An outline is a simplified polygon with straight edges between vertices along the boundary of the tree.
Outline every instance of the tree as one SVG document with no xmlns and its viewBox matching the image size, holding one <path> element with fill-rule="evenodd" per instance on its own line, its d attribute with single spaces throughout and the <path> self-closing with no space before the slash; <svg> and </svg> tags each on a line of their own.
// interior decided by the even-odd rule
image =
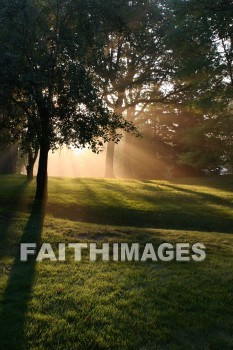
<svg viewBox="0 0 233 350">
<path fill-rule="evenodd" d="M 0 125 L 1 133 L 0 142 L 2 150 L 3 158 L 7 159 L 11 170 L 6 172 L 16 172 L 17 164 L 18 163 L 20 170 L 24 167 L 24 162 L 28 163 L 25 165 L 27 174 L 27 180 L 32 182 L 33 178 L 33 171 L 34 167 L 39 151 L 39 146 L 37 140 L 37 136 L 36 131 L 29 115 L 29 113 L 31 118 L 32 111 L 27 110 L 27 113 L 24 115 L 21 109 L 16 102 L 1 100 L 1 112 Z M 0 96 L 4 96 L 3 91 Z M 11 150 L 10 155 L 8 150 Z M 9 156 L 11 157 L 9 161 Z"/>
<path fill-rule="evenodd" d="M 135 1 L 127 1 L 120 11 L 111 13 L 111 18 L 113 22 L 119 24 L 108 34 L 105 46 L 105 56 L 96 55 L 95 69 L 98 75 L 100 84 L 102 87 L 102 93 L 108 107 L 118 113 L 123 113 L 127 120 L 132 121 L 138 117 L 138 108 L 143 109 L 149 102 L 161 100 L 163 94 L 159 90 L 159 86 L 165 78 L 169 68 L 165 61 L 165 55 L 163 43 L 164 29 L 165 25 L 157 2 L 153 1 Z M 114 143 L 109 143 L 107 149 L 106 177 L 114 177 L 113 167 Z M 126 148 L 130 141 L 130 135 L 126 135 Z M 129 159 L 125 159 L 125 164 L 129 164 Z"/>
<path fill-rule="evenodd" d="M 101 42 L 93 42 L 100 21 L 109 22 L 103 10 L 103 3 L 96 0 L 88 2 L 69 0 L 52 0 L 48 2 L 7 0 L 1 2 L 0 15 L 0 23 L 1 27 L 0 42 L 1 53 L 0 58 L 1 73 L 0 78 L 2 98 L 15 104 L 22 111 L 20 126 L 24 124 L 26 117 L 29 142 L 33 141 L 36 134 L 36 142 L 39 146 L 40 151 L 37 181 L 36 199 L 43 199 L 47 190 L 47 174 L 48 154 L 49 150 L 65 144 L 80 147 L 87 145 L 96 152 L 103 146 L 103 142 L 120 140 L 120 133 L 115 129 L 134 130 L 132 124 L 126 122 L 121 116 L 109 111 L 101 99 L 94 78 L 92 62 L 93 51 L 98 43 L 98 54 L 104 54 L 104 49 Z"/>
<path fill-rule="evenodd" d="M 1 129 L 0 138 L 0 174 L 15 174 L 17 170 L 17 166 L 18 150 L 19 145 L 17 141 L 17 134 L 14 121 L 10 121 L 9 115 L 14 113 L 12 106 L 6 104 L 4 105 L 0 103 L 0 131 Z"/>
<path fill-rule="evenodd" d="M 230 160 L 230 149 L 232 144 L 231 117 L 228 112 L 228 106 L 232 98 L 233 33 L 232 26 L 233 2 L 220 0 L 208 1 L 190 1 L 163 1 L 163 5 L 167 10 L 170 26 L 167 37 L 167 46 L 171 49 L 174 66 L 173 85 L 178 82 L 190 87 L 180 102 L 197 122 L 186 129 L 181 136 L 184 147 L 180 157 L 181 162 L 211 172 L 220 171 L 221 167 Z"/>
<path fill-rule="evenodd" d="M 232 82 L 232 31 L 231 27 L 232 15 L 232 2 L 220 1 L 205 2 L 199 1 L 172 1 L 160 1 L 156 6 L 154 2 L 143 2 L 133 1 L 125 17 L 125 30 L 111 34 L 108 42 L 106 58 L 103 65 L 102 75 L 105 86 L 105 98 L 110 107 L 119 109 L 129 119 L 135 123 L 146 137 L 148 155 L 154 152 L 155 163 L 160 164 L 158 168 L 164 173 L 166 164 L 173 163 L 173 173 L 177 174 L 184 170 L 192 174 L 201 174 L 204 170 L 210 173 L 216 172 L 230 159 L 231 137 L 232 133 L 227 128 L 227 124 L 231 125 L 227 110 L 232 94 L 231 88 Z M 130 174 L 130 146 L 133 138 L 128 134 L 125 139 L 124 161 L 126 174 Z M 113 176 L 113 166 L 114 144 L 109 144 L 107 151 L 107 161 L 106 176 Z M 169 113 L 158 116 L 158 107 L 154 118 L 147 111 L 150 105 L 161 106 L 165 112 L 170 109 L 166 104 L 170 104 L 171 108 Z M 139 9 L 140 16 L 135 15 Z"/>
</svg>

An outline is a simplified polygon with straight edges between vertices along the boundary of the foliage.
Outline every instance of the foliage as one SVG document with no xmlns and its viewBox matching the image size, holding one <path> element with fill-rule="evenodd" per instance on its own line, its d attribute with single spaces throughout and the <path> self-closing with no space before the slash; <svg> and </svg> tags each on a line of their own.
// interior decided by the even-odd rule
<svg viewBox="0 0 233 350">
<path fill-rule="evenodd" d="M 106 131 L 116 126 L 123 127 L 127 125 L 117 116 L 109 113 L 102 103 L 98 95 L 97 87 L 93 86 L 90 70 L 87 66 L 87 57 L 91 49 L 89 41 L 95 23 L 91 24 L 91 15 L 93 8 L 89 5 L 85 6 L 79 2 L 73 2 L 53 1 L 49 3 L 27 2 L 7 2 L 2 8 L 2 21 L 4 25 L 3 32 L 1 36 L 1 45 L 4 50 L 1 56 L 1 66 L 4 67 L 1 76 L 1 82 L 4 89 L 4 94 L 9 96 L 29 117 L 29 122 L 33 125 L 32 129 L 37 131 L 39 143 L 46 132 L 50 148 L 54 148 L 59 144 L 72 144 L 76 146 L 83 146 L 88 142 L 94 150 L 98 143 L 97 139 L 102 136 L 106 142 L 108 135 Z M 43 130 L 43 124 L 39 117 L 44 113 L 48 113 L 46 124 L 47 130 Z M 90 13 L 90 20 L 87 24 L 84 14 Z"/>
<path fill-rule="evenodd" d="M 0 40 L 1 52 L 0 97 L 4 108 L 11 109 L 2 125 L 2 138 L 19 140 L 26 151 L 44 146 L 45 151 L 59 147 L 64 144 L 79 147 L 89 146 L 94 152 L 103 149 L 103 143 L 111 140 L 119 142 L 121 138 L 120 129 L 136 133 L 132 121 L 142 130 L 149 126 L 159 142 L 152 140 L 147 150 L 158 148 L 154 153 L 160 153 L 160 145 L 164 144 L 163 151 L 167 150 L 167 160 L 178 164 L 179 160 L 202 170 L 208 169 L 212 171 L 223 166 L 232 167 L 231 136 L 231 118 L 228 107 L 232 100 L 233 73 L 232 34 L 232 2 L 220 0 L 202 2 L 193 0 L 185 1 L 164 0 L 160 1 L 96 1 L 53 0 L 49 2 L 39 1 L 9 1 L 3 0 L 0 9 L 0 23 L 1 29 Z M 120 114 L 123 113 L 128 122 Z"/>
</svg>

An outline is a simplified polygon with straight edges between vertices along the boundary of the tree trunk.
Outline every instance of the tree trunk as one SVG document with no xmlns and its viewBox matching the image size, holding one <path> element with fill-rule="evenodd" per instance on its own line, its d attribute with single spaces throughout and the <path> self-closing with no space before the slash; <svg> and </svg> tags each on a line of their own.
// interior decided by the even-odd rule
<svg viewBox="0 0 233 350">
<path fill-rule="evenodd" d="M 34 167 L 38 154 L 39 148 L 36 148 L 34 154 L 33 153 L 32 149 L 29 150 L 28 155 L 28 164 L 26 168 L 27 172 L 27 179 L 29 182 L 33 180 L 33 173 Z"/>
<path fill-rule="evenodd" d="M 128 133 L 125 134 L 124 146 L 123 163 L 123 177 L 126 178 L 132 178 L 132 172 L 131 163 L 132 155 L 131 153 L 132 135 Z"/>
<path fill-rule="evenodd" d="M 123 177 L 128 178 L 132 178 L 132 141 L 133 141 L 132 137 L 133 137 L 131 133 L 126 132 L 125 135 L 124 145 L 123 164 Z M 126 119 L 131 122 L 133 122 L 135 118 L 136 108 L 134 105 L 133 107 L 129 107 L 126 111 Z"/>
<path fill-rule="evenodd" d="M 33 174 L 34 164 L 30 162 L 29 163 L 26 168 L 27 172 L 27 181 L 29 182 L 33 180 Z"/>
<path fill-rule="evenodd" d="M 0 174 L 14 174 L 17 172 L 17 168 L 18 148 L 18 143 L 16 143 L 14 144 L 9 146 L 2 150 L 0 154 Z"/>
<path fill-rule="evenodd" d="M 114 171 L 113 169 L 114 159 L 115 143 L 112 141 L 110 141 L 107 146 L 106 164 L 105 177 L 108 178 L 114 178 Z"/>
<path fill-rule="evenodd" d="M 113 141 L 109 141 L 111 142 L 108 142 L 107 149 L 106 161 L 105 176 L 107 178 L 115 178 L 113 167 L 114 165 L 114 160 L 115 144 Z M 122 107 L 123 101 L 123 97 L 121 94 L 118 98 L 117 106 L 115 109 L 115 113 L 118 114 L 122 114 L 123 110 Z M 112 132 L 115 133 L 115 131 Z"/>
<path fill-rule="evenodd" d="M 39 163 L 37 177 L 37 186 L 35 199 L 41 201 L 45 200 L 47 197 L 47 188 L 48 176 L 47 171 L 48 161 L 48 157 L 49 147 L 45 146 L 46 145 L 41 145 L 40 150 Z"/>
</svg>

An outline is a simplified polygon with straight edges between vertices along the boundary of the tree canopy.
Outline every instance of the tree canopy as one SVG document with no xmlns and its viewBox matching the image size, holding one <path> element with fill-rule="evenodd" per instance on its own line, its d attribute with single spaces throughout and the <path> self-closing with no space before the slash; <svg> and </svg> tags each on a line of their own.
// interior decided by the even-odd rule
<svg viewBox="0 0 233 350">
<path fill-rule="evenodd" d="M 21 112 L 18 122 L 19 127 L 26 129 L 26 133 L 30 140 L 36 138 L 40 147 L 40 156 L 37 180 L 37 198 L 42 198 L 46 188 L 48 151 L 64 144 L 80 147 L 88 145 L 96 152 L 103 142 L 111 139 L 115 141 L 119 140 L 120 134 L 111 132 L 116 129 L 134 130 L 132 124 L 125 122 L 122 116 L 108 110 L 100 95 L 95 79 L 92 62 L 92 56 L 95 49 L 95 45 L 99 44 L 98 55 L 104 54 L 103 41 L 93 41 L 99 21 L 105 23 L 107 14 L 103 10 L 103 3 L 96 1 L 85 2 L 81 1 L 64 1 L 60 0 L 46 1 L 22 1 L 2 1 L 0 11 L 0 22 L 1 28 L 0 41 L 1 53 L 0 58 L 1 72 L 0 76 L 1 90 L 1 100 L 13 103 Z"/>
<path fill-rule="evenodd" d="M 232 167 L 232 113 L 231 109 L 233 78 L 233 2 L 221 0 L 205 1 L 187 0 L 145 0 L 108 0 L 104 1 L 58 0 L 43 1 L 3 0 L 0 6 L 0 92 L 2 140 L 18 140 L 26 153 L 41 148 L 37 181 L 37 198 L 41 198 L 46 189 L 48 152 L 63 145 L 78 147 L 89 147 L 96 152 L 102 149 L 105 142 L 121 140 L 121 131 L 136 133 L 134 124 L 151 139 L 145 147 L 145 151 L 165 158 L 174 165 L 187 165 L 210 173 L 222 167 Z M 126 136 L 126 143 L 132 142 Z M 130 164 L 129 157 L 124 162 Z"/>
</svg>

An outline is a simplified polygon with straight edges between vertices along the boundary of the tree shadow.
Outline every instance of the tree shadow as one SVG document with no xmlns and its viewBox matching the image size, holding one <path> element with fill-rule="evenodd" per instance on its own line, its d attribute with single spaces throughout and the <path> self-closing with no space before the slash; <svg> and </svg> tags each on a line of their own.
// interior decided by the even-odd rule
<svg viewBox="0 0 233 350">
<path fill-rule="evenodd" d="M 209 202 L 218 205 L 226 206 L 233 209 L 233 205 L 230 199 L 228 200 L 209 193 L 201 192 L 193 190 L 188 189 L 186 188 L 168 184 L 161 184 L 160 186 L 169 188 L 176 191 L 183 192 L 189 194 L 198 196 L 200 199 L 206 201 L 204 202 Z"/>
<path fill-rule="evenodd" d="M 78 180 L 86 195 L 90 199 L 87 203 L 78 200 L 78 193 L 74 192 L 72 195 L 74 200 L 70 201 L 68 205 L 65 203 L 56 203 L 56 206 L 49 206 L 49 213 L 56 218 L 68 219 L 73 221 L 99 224 L 104 225 L 129 226 L 149 228 L 181 230 L 190 231 L 200 231 L 228 233 L 232 233 L 233 220 L 230 212 L 233 207 L 231 201 L 217 196 L 210 193 L 200 192 L 173 185 L 160 183 L 155 186 L 152 181 L 140 182 L 140 189 L 136 191 L 133 187 L 119 186 L 119 184 L 110 184 L 103 182 L 99 183 L 97 187 L 93 186 L 87 181 Z M 77 196 L 77 204 L 75 201 Z"/>
<path fill-rule="evenodd" d="M 28 182 L 24 180 L 24 182 L 11 187 L 9 192 L 8 188 L 5 189 L 6 197 L 7 195 L 7 200 L 1 196 L 1 207 L 2 207 L 0 211 L 0 226 L 1 230 L 0 235 L 0 242 L 2 243 L 8 235 L 10 227 L 14 221 L 17 217 L 17 212 L 20 208 L 22 201 L 23 196 L 28 186 Z"/>
<path fill-rule="evenodd" d="M 0 319 L 1 332 L 0 333 L 0 349 L 14 350 L 17 349 L 25 350 L 24 337 L 24 332 L 25 320 L 28 308 L 28 304 L 31 298 L 32 290 L 35 274 L 35 269 L 36 261 L 34 256 L 27 262 L 21 262 L 19 249 L 12 265 L 4 292 L 1 300 Z M 31 213 L 21 238 L 20 243 L 36 243 L 38 247 L 41 241 L 41 236 L 43 228 L 44 216 L 46 203 L 42 203 L 34 202 L 32 206 Z"/>
<path fill-rule="evenodd" d="M 222 175 L 220 176 L 213 176 L 186 178 L 176 178 L 169 180 L 169 183 L 176 185 L 187 185 L 192 186 L 205 187 L 215 189 L 222 191 L 226 191 L 228 192 L 233 189 L 233 176 L 231 175 Z"/>
</svg>

